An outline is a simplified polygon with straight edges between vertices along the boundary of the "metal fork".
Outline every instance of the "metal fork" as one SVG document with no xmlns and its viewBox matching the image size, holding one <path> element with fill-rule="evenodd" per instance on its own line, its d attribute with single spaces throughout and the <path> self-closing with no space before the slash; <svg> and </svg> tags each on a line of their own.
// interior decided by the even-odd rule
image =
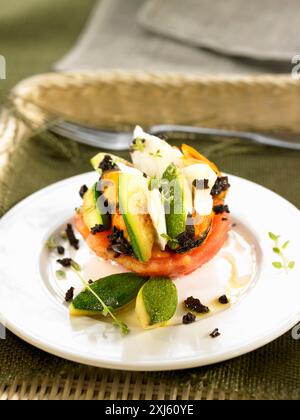
<svg viewBox="0 0 300 420">
<path fill-rule="evenodd" d="M 54 133 L 84 144 L 99 148 L 114 150 L 128 150 L 132 139 L 132 133 L 128 132 L 116 132 L 87 127 L 71 122 L 64 121 L 56 122 L 47 129 Z M 247 142 L 276 147 L 296 150 L 300 150 L 300 143 L 288 141 L 263 135 L 256 133 L 231 130 L 200 127 L 181 125 L 156 125 L 151 127 L 147 131 L 151 134 L 156 135 L 160 135 L 168 133 L 177 133 L 194 134 L 211 137 L 236 138 Z"/>
</svg>

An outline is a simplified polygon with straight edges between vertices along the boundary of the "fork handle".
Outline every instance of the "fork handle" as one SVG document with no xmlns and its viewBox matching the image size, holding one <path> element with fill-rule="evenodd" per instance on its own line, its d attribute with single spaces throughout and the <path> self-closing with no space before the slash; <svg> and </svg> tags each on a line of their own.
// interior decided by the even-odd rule
<svg viewBox="0 0 300 420">
<path fill-rule="evenodd" d="M 193 134 L 203 135 L 210 136 L 216 136 L 230 138 L 235 138 L 259 144 L 283 148 L 296 150 L 300 150 L 300 143 L 296 143 L 283 140 L 255 133 L 231 130 L 200 127 L 189 126 L 183 125 L 156 125 L 149 128 L 150 134 L 156 135 L 168 132 L 188 133 Z"/>
</svg>

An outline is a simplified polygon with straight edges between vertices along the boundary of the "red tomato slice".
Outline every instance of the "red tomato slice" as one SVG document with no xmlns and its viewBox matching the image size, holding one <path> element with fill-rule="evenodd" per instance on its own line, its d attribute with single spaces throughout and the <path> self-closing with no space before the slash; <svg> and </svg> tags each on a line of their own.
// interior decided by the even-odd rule
<svg viewBox="0 0 300 420">
<path fill-rule="evenodd" d="M 99 256 L 107 260 L 115 260 L 129 270 L 147 276 L 167 276 L 171 277 L 188 274 L 192 272 L 210 260 L 216 255 L 223 245 L 227 237 L 228 232 L 230 229 L 230 219 L 226 213 L 226 218 L 221 214 L 214 216 L 210 233 L 206 239 L 200 246 L 189 251 L 183 254 L 178 254 L 168 251 L 163 252 L 154 248 L 151 259 L 145 263 L 143 263 L 130 256 L 121 255 L 116 259 L 113 252 L 107 250 L 109 243 L 107 236 L 112 232 L 110 230 L 92 235 L 84 223 L 81 215 L 77 214 L 75 220 L 76 227 L 86 241 L 89 247 Z"/>
</svg>

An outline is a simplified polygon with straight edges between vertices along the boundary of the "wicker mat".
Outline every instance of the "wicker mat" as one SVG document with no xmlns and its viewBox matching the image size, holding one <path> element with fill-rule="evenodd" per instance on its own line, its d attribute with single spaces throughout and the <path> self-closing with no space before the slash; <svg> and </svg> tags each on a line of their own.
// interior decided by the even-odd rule
<svg viewBox="0 0 300 420">
<path fill-rule="evenodd" d="M 188 370 L 157 373 L 130 373 L 84 367 L 47 354 L 25 343 L 7 331 L 7 340 L 0 340 L 0 398 L 5 399 L 205 399 L 259 399 L 300 399 L 300 342 L 292 339 L 290 332 L 274 342 L 252 353 L 230 361 L 213 366 Z M 63 178 L 89 170 L 88 160 L 96 150 L 60 138 L 41 134 L 27 139 L 24 136 L 18 141 L 13 137 L 10 150 L 2 167 L 0 179 L 0 209 L 1 215 L 22 198 L 44 186 Z M 201 150 L 211 156 L 224 171 L 242 176 L 261 183 L 283 195 L 299 206 L 300 202 L 298 181 L 300 175 L 299 152 L 254 146 L 245 146 L 236 141 L 230 141 L 225 145 L 208 142 L 201 139 Z M 15 135 L 20 130 L 13 126 L 10 128 Z M 170 141 L 176 145 L 181 141 Z"/>
</svg>

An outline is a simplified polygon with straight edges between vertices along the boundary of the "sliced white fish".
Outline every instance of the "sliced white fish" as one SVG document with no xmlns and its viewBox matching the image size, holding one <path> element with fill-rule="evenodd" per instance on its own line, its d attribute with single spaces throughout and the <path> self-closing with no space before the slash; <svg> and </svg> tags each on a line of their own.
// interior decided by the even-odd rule
<svg viewBox="0 0 300 420">
<path fill-rule="evenodd" d="M 143 172 L 142 172 L 138 169 L 134 167 L 130 167 L 130 166 L 123 164 L 125 163 L 118 162 L 118 166 L 121 171 L 125 173 L 129 173 L 134 175 L 143 177 Z"/>
<path fill-rule="evenodd" d="M 149 176 L 161 178 L 166 168 L 172 163 L 177 164 L 182 156 L 182 154 L 179 149 L 170 145 L 165 141 L 157 137 L 144 132 L 140 126 L 137 126 L 134 131 L 134 140 L 140 140 L 145 141 L 140 146 L 140 150 L 135 150 L 131 152 L 131 156 L 134 166 Z"/>
<path fill-rule="evenodd" d="M 163 202 L 162 197 L 158 189 L 156 188 L 148 192 L 148 210 L 154 227 L 156 231 L 157 238 L 157 242 L 161 250 L 164 250 L 168 241 L 161 235 L 166 235 L 167 233 L 164 205 Z"/>
</svg>

